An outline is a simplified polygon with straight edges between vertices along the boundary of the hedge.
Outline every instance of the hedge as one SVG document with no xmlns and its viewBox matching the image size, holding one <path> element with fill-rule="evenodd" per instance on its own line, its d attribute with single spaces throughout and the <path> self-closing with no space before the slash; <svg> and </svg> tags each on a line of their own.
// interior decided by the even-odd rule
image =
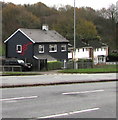
<svg viewBox="0 0 118 120">
<path fill-rule="evenodd" d="M 50 61 L 52 62 L 47 62 L 47 66 L 48 70 L 53 70 L 60 69 L 62 66 L 62 62 L 58 61 Z"/>
</svg>

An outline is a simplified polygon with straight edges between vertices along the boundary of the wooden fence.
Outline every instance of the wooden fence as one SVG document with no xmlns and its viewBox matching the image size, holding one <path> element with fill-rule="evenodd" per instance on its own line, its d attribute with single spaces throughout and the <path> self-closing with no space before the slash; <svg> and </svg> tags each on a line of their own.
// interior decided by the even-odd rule
<svg viewBox="0 0 118 120">
<path fill-rule="evenodd" d="M 7 65 L 3 65 L 5 66 L 0 66 L 0 71 L 4 71 L 2 72 L 6 71 L 10 71 L 12 72 L 16 71 L 20 71 L 21 72 L 22 70 L 22 66 L 17 66 Z"/>
</svg>

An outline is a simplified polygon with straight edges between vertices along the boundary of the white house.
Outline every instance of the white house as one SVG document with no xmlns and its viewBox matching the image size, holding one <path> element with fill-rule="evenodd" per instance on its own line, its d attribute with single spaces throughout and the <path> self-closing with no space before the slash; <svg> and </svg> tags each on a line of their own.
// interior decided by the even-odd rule
<svg viewBox="0 0 118 120">
<path fill-rule="evenodd" d="M 106 58 L 108 55 L 108 46 L 100 41 L 95 39 L 96 40 L 90 40 L 87 42 L 79 41 L 77 45 L 76 46 L 76 50 L 74 54 L 73 49 L 72 47 L 69 47 L 68 58 L 69 59 L 77 59 L 75 60 L 82 59 L 93 59 L 95 65 L 96 64 L 100 63 L 104 63 L 106 62 Z"/>
</svg>

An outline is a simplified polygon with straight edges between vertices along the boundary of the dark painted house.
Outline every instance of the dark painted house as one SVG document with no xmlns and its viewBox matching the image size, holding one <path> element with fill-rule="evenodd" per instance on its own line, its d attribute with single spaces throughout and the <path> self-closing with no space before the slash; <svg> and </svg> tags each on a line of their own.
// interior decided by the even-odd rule
<svg viewBox="0 0 118 120">
<path fill-rule="evenodd" d="M 38 29 L 27 29 L 21 28 L 19 29 L 15 32 L 6 40 L 4 42 L 6 45 L 6 57 L 9 58 L 16 58 L 24 60 L 25 62 L 29 62 L 33 64 L 33 68 L 38 69 L 40 70 L 42 65 L 47 63 L 47 61 L 60 61 L 64 62 L 68 60 L 68 43 L 69 41 L 62 36 L 60 34 L 53 30 L 49 30 L 48 31 L 47 26 L 44 26 L 42 30 Z"/>
</svg>

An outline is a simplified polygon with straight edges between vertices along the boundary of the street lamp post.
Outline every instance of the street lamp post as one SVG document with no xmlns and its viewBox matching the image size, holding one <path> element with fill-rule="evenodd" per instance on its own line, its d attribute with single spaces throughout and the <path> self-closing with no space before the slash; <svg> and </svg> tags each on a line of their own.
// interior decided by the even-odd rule
<svg viewBox="0 0 118 120">
<path fill-rule="evenodd" d="M 74 1 L 74 69 L 76 69 L 76 59 L 75 61 L 76 57 L 75 59 L 76 46 L 76 13 L 75 0 Z"/>
</svg>

